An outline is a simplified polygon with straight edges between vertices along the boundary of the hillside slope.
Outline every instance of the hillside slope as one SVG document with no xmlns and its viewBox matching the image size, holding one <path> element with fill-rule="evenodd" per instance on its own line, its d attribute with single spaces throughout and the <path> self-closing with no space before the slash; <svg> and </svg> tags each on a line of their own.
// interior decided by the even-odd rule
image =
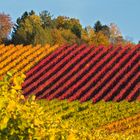
<svg viewBox="0 0 140 140">
<path fill-rule="evenodd" d="M 35 94 L 38 99 L 45 98 L 49 100 L 56 98 L 61 99 L 68 99 L 69 101 L 78 100 L 82 102 L 89 100 L 96 102 L 100 100 L 110 101 L 111 100 L 116 101 L 120 101 L 124 99 L 130 101 L 140 99 L 140 46 L 136 46 L 133 48 L 127 47 L 123 48 L 119 46 L 115 48 L 111 47 L 107 48 L 101 46 L 97 48 L 90 46 L 90 47 L 83 45 L 80 46 L 74 45 L 72 46 L 65 46 L 61 47 L 45 58 L 41 62 L 26 73 L 27 78 L 22 86 L 23 86 L 24 95 L 27 96 L 31 94 Z"/>
<path fill-rule="evenodd" d="M 9 71 L 14 70 L 14 72 L 15 74 L 19 72 L 19 71 L 25 73 L 28 71 L 40 61 L 50 53 L 55 50 L 55 49 L 59 47 L 58 45 L 53 46 L 47 45 L 43 47 L 42 47 L 39 45 L 34 46 L 30 45 L 25 46 L 19 45 L 16 46 L 12 45 L 7 46 L 1 45 L 0 46 L 0 78 L 1 78 Z"/>
</svg>

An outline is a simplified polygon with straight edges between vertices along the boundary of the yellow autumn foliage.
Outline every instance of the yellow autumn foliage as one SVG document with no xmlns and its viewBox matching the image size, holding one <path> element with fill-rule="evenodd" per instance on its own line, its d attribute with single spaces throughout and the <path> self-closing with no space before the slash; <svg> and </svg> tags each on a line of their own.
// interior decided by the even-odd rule
<svg viewBox="0 0 140 140">
<path fill-rule="evenodd" d="M 46 46 L 37 45 L 35 46 L 30 45 L 26 46 L 20 45 L 15 46 L 13 45 L 6 46 L 2 45 L 0 47 L 1 48 L 0 51 L 0 79 L 2 79 L 2 78 L 6 73 L 12 69 L 13 70 L 14 70 L 15 75 L 21 72 L 25 73 L 30 69 L 37 63 L 49 54 L 59 47 L 59 45 L 50 46 L 48 43 Z M 18 88 L 20 87 L 15 87 Z"/>
</svg>

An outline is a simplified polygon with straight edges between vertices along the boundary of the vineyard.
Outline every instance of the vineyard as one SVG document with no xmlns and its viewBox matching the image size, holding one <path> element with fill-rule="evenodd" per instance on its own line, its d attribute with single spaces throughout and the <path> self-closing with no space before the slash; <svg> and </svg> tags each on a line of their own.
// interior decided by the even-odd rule
<svg viewBox="0 0 140 140">
<path fill-rule="evenodd" d="M 68 103 L 66 99 L 61 101 L 57 100 L 45 101 L 47 100 L 35 100 L 35 96 L 31 96 L 27 99 L 22 95 L 21 86 L 25 75 L 21 74 L 12 76 L 9 72 L 2 82 L 0 82 L 0 109 L 1 107 L 0 116 L 0 140 L 8 140 L 15 139 L 19 140 L 30 139 L 42 140 L 40 139 L 49 140 L 107 140 L 111 139 L 116 140 L 120 139 L 123 140 L 129 139 L 130 140 L 139 140 L 140 136 L 140 101 L 130 102 L 125 101 L 117 102 L 107 102 L 101 101 L 95 104 L 92 104 L 92 101 L 88 101 L 81 104 L 79 101 L 75 101 Z"/>
<path fill-rule="evenodd" d="M 32 94 L 36 95 L 36 98 L 39 99 L 46 98 L 44 99 L 51 100 L 55 98 L 60 100 L 67 99 L 70 101 L 79 100 L 80 102 L 84 102 L 90 100 L 91 100 L 95 103 L 101 100 L 108 101 L 112 100 L 115 101 L 127 100 L 128 101 L 140 100 L 140 55 L 140 46 L 138 45 L 132 48 L 127 46 L 123 48 L 118 46 L 114 48 L 112 47 L 105 48 L 104 46 L 97 47 L 82 45 L 80 46 L 75 45 L 71 46 L 64 46 L 59 48 L 41 61 L 34 67 L 27 72 L 25 81 L 22 86 L 23 90 L 25 96 Z"/>
<path fill-rule="evenodd" d="M 0 34 L 0 140 L 140 140 L 140 35 L 140 19 L 137 17 L 140 1 L 116 1 L 95 0 L 83 1 L 73 1 L 59 0 L 59 4 L 52 0 L 48 1 L 26 1 L 12 1 L 4 0 L 0 2 Z M 72 17 L 67 13 L 72 13 Z M 88 24 L 92 21 L 92 25 Z M 124 21 L 128 21 L 127 25 Z M 124 26 L 125 28 L 121 31 Z"/>
<path fill-rule="evenodd" d="M 43 47 L 39 45 L 35 46 L 27 45 L 29 46 L 16 45 L 18 46 L 11 45 L 7 46 L 1 45 L 0 48 L 0 126 L 0 140 L 82 140 L 140 140 L 140 60 L 140 46 L 130 47 L 131 46 L 121 47 L 122 46 L 114 47 L 112 46 L 108 47 L 100 46 L 98 47 L 83 45 L 78 46 L 75 44 L 71 46 L 67 45 L 61 47 L 57 45 L 53 46 L 47 45 Z"/>
<path fill-rule="evenodd" d="M 115 140 L 123 137 L 124 135 L 124 140 L 127 138 L 134 139 L 138 140 L 140 132 L 140 106 L 139 102 L 135 102 L 129 103 L 125 101 L 119 103 L 107 102 L 108 103 L 103 102 L 99 102 L 93 105 L 90 101 L 81 104 L 77 101 L 72 102 L 68 104 L 67 105 L 67 101 L 61 101 L 53 100 L 44 104 L 46 113 L 49 115 L 47 116 L 54 119 L 58 119 L 62 120 L 62 126 L 66 129 L 72 128 L 73 129 L 80 133 L 82 131 L 81 136 L 86 135 L 88 135 L 90 139 L 99 139 L 103 140 L 106 139 L 106 140 L 115 138 Z"/>
<path fill-rule="evenodd" d="M 139 133 L 140 133 L 140 113 L 136 115 L 134 115 L 134 116 L 119 120 L 111 123 L 107 125 L 100 127 L 102 128 L 98 130 L 107 130 L 105 131 L 109 133 L 107 134 L 114 133 L 122 133 L 120 132 L 125 131 L 124 133 L 128 135 L 134 133 L 132 134 Z"/>
<path fill-rule="evenodd" d="M 57 48 L 58 48 L 58 45 L 57 45 L 50 47 L 50 45 L 45 45 L 47 46 L 42 47 L 39 45 L 33 47 L 32 45 L 25 46 L 19 45 L 16 46 L 12 45 L 7 46 L 1 45 L 0 48 L 0 78 L 2 78 L 8 71 L 13 70 L 16 75 L 18 72 L 22 72 L 25 73 L 29 70 L 41 60 Z"/>
</svg>

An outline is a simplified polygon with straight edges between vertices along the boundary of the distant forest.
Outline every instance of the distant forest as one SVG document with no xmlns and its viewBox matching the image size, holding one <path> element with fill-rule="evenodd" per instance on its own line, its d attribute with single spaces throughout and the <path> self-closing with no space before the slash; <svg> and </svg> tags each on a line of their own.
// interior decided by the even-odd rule
<svg viewBox="0 0 140 140">
<path fill-rule="evenodd" d="M 21 44 L 26 45 L 33 44 L 31 45 L 41 44 L 42 46 L 46 44 L 52 44 L 50 45 L 59 44 L 59 45 L 66 44 L 75 44 L 73 43 L 81 44 L 85 43 L 85 44 L 97 46 L 102 45 L 107 46 L 111 45 L 115 46 L 122 45 L 134 45 L 134 43 L 128 40 L 124 39 L 121 32 L 118 27 L 115 23 L 111 23 L 108 25 L 103 25 L 99 20 L 95 22 L 93 27 L 89 25 L 90 26 L 83 27 L 81 24 L 79 19 L 63 16 L 59 16 L 55 18 L 53 17 L 51 13 L 47 11 L 43 11 L 37 15 L 33 10 L 29 12 L 27 12 L 27 11 L 23 13 L 21 17 L 19 17 L 16 21 L 16 23 L 12 23 L 12 19 L 11 19 L 10 15 L 4 13 L 0 13 L 0 44 L 14 44 L 16 45 Z M 10 34 L 10 39 L 9 37 Z"/>
</svg>

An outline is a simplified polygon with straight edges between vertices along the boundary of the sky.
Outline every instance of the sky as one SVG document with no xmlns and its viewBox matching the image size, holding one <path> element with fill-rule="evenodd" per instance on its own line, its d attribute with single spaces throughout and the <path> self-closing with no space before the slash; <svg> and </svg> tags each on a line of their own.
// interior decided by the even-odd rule
<svg viewBox="0 0 140 140">
<path fill-rule="evenodd" d="M 90 25 L 93 27 L 96 21 L 100 20 L 102 24 L 104 24 L 108 25 L 111 23 L 115 23 L 119 27 L 121 32 L 122 32 L 123 37 L 136 43 L 140 40 L 140 0 L 0 0 L 0 12 L 3 12 L 10 15 L 12 19 L 13 22 L 16 22 L 16 19 L 22 15 L 25 11 L 29 11 L 34 10 L 37 14 L 44 10 L 46 10 L 56 17 L 60 15 L 71 17 L 78 18 L 83 26 L 84 27 Z"/>
</svg>

